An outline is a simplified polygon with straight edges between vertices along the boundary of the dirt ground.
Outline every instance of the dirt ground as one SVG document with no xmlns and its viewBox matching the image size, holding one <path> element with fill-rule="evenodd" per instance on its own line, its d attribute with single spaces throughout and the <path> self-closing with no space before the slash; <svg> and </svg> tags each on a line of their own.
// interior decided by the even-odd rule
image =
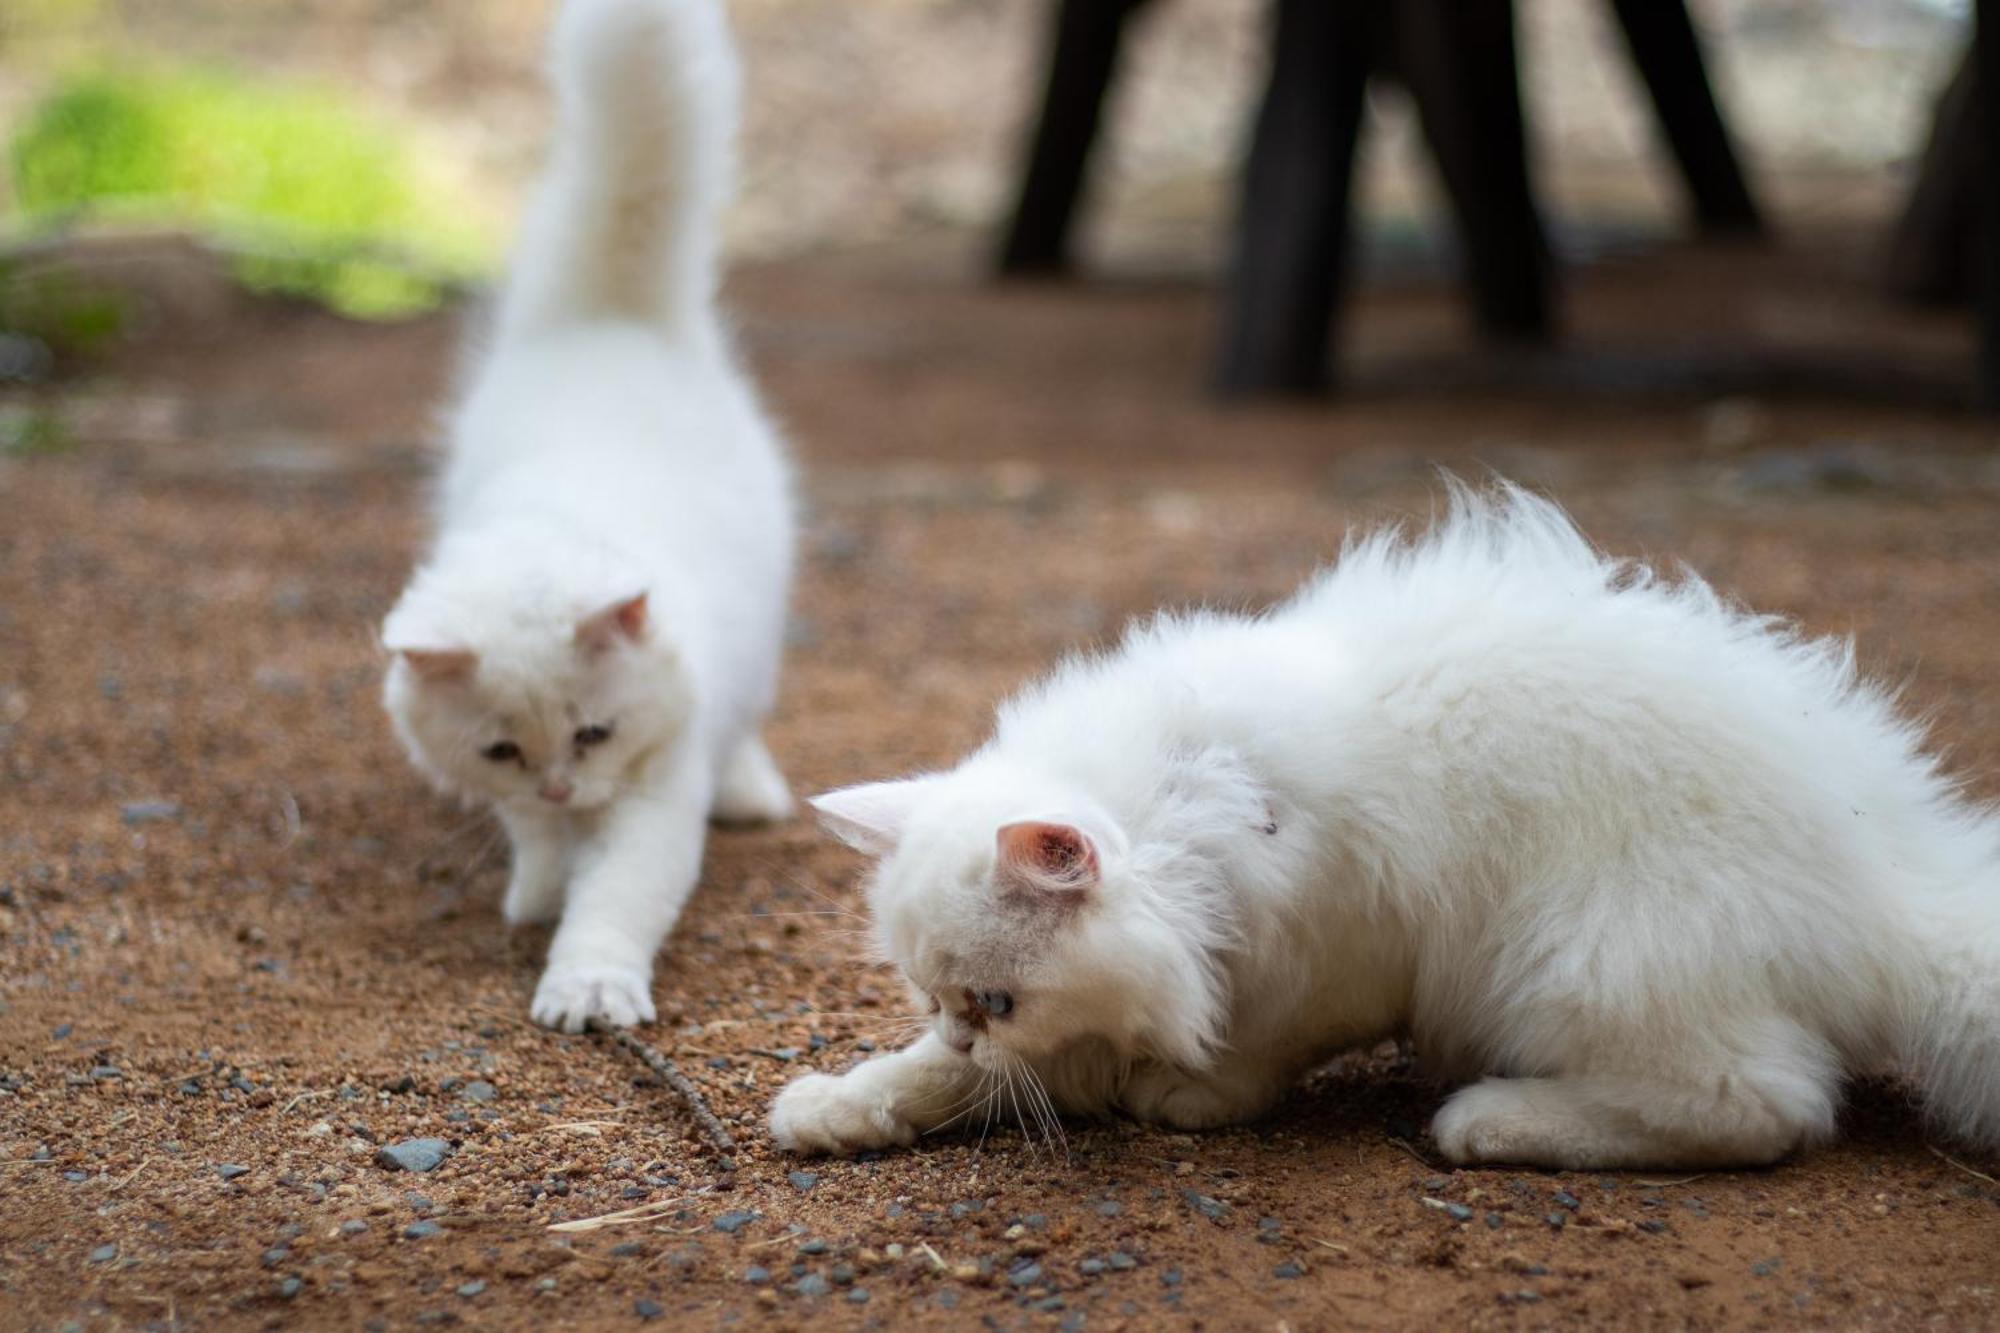
<svg viewBox="0 0 2000 1333">
<path fill-rule="evenodd" d="M 1327 1067 L 1259 1125 L 1194 1137 L 1120 1124 L 1070 1125 L 1065 1153 L 1004 1128 L 864 1161 L 798 1163 L 773 1153 L 760 1126 L 771 1093 L 802 1069 L 840 1070 L 898 1029 L 901 993 L 856 947 L 857 860 L 806 825 L 714 835 L 701 888 L 659 963 L 655 1041 L 688 1071 L 740 1141 L 734 1170 L 720 1171 L 680 1106 L 622 1051 L 533 1028 L 525 1012 L 545 936 L 507 933 L 495 908 L 504 868 L 493 827 L 430 796 L 397 753 L 378 710 L 374 630 L 420 541 L 422 438 L 451 363 L 449 320 L 376 330 L 234 295 L 190 254 L 121 266 L 150 295 L 145 335 L 83 377 L 0 395 L 0 405 L 62 412 L 74 447 L 0 464 L 0 1326 L 34 1328 L 616 1324 L 801 1327 L 2000 1326 L 2000 1164 L 1931 1142 L 1896 1088 L 1858 1088 L 1839 1144 L 1770 1170 L 1679 1178 L 1450 1169 L 1434 1162 L 1424 1128 L 1442 1093 L 1390 1048 Z M 753 270 L 733 285 L 745 341 L 798 445 L 811 512 L 775 750 L 802 791 L 947 760 L 981 735 L 990 704 L 1063 651 L 1103 641 L 1128 615 L 1165 603 L 1255 604 L 1284 593 L 1357 522 L 1429 513 L 1436 465 L 1497 469 L 1556 493 L 1609 548 L 1686 560 L 1735 594 L 1826 632 L 1856 632 L 1868 667 L 1907 686 L 1976 791 L 2000 796 L 2000 460 L 1993 426 L 1952 406 L 1971 358 L 1958 322 L 1879 311 L 1835 256 L 1629 255 L 1578 279 L 1564 354 L 1494 358 L 1471 350 L 1448 301 L 1421 288 L 1372 295 L 1346 353 L 1352 394 L 1339 405 L 1220 413 L 1199 392 L 1210 302 L 1196 287 L 1137 284 L 995 290 L 966 281 L 955 256 L 864 257 Z M 450 1141 L 451 1156 L 423 1176 L 378 1166 L 378 1146 L 423 1135 Z M 650 1220 L 575 1233 L 550 1226 L 649 1203 Z"/>
</svg>

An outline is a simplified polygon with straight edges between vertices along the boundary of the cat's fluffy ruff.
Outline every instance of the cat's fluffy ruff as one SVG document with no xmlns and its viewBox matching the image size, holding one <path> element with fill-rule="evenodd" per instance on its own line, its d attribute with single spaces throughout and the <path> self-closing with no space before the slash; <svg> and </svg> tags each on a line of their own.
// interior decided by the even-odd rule
<svg viewBox="0 0 2000 1333">
<path fill-rule="evenodd" d="M 592 1018 L 623 1024 L 652 1019 L 651 960 L 698 876 L 707 817 L 770 818 L 786 814 L 790 798 L 757 733 L 773 699 L 792 555 L 793 520 L 786 462 L 712 313 L 715 215 L 728 195 L 736 93 L 735 61 L 715 0 L 571 0 L 558 20 L 552 65 L 561 108 L 554 147 L 504 293 L 494 336 L 454 421 L 439 490 L 439 540 L 384 625 L 387 709 L 417 766 L 444 789 L 492 804 L 510 833 L 514 863 L 504 909 L 510 921 L 561 919 L 530 1011 L 539 1022 L 575 1031 Z"/>
<path fill-rule="evenodd" d="M 1341 1047 L 1409 1030 L 1421 1060 L 1466 1085 L 1443 1105 L 1432 1132 L 1449 1159 L 1573 1168 L 1761 1164 L 1832 1134 L 1840 1082 L 1851 1072 L 1905 1070 L 1944 1129 L 1984 1145 L 2000 1144 L 2000 820 L 1962 801 L 1883 692 L 1857 679 L 1849 650 L 1728 606 L 1696 578 L 1667 579 L 1596 553 L 1555 506 L 1505 488 L 1487 496 L 1455 493 L 1450 515 L 1426 538 L 1366 537 L 1290 602 L 1261 617 L 1166 616 L 1134 630 L 1112 655 L 1072 662 L 1003 708 L 992 740 L 951 772 L 832 793 L 817 802 L 836 832 L 883 857 L 868 890 L 882 945 L 938 1017 L 912 1048 L 788 1086 L 772 1107 L 773 1136 L 787 1148 L 842 1152 L 899 1142 L 997 1096 L 1032 1072 L 1061 1111 L 1117 1110 L 1187 1128 L 1237 1121 L 1267 1109 L 1302 1070 Z M 1087 837 L 1099 862 L 1088 883 L 1037 891 L 1002 830 L 1029 819 Z"/>
</svg>

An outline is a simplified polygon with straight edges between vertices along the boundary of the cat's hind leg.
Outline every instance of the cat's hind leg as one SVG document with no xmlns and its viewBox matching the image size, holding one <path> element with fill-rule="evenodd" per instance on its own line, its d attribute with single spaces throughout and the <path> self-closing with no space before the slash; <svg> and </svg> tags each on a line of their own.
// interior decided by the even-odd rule
<svg viewBox="0 0 2000 1333">
<path fill-rule="evenodd" d="M 711 814 L 715 820 L 728 823 L 763 823 L 784 821 L 793 813 L 794 803 L 787 784 L 760 736 L 753 731 L 738 741 L 725 760 L 719 776 Z"/>
<path fill-rule="evenodd" d="M 1562 1169 L 1680 1168 L 1699 1169 L 1764 1165 L 1833 1134 L 1840 1066 L 1824 1042 L 1787 1023 L 1764 1024 L 1758 1042 L 1711 1052 L 1706 1059 L 1672 1059 L 1650 1069 L 1519 1078 L 1492 1077 L 1457 1091 L 1436 1115 L 1431 1131 L 1443 1155 L 1457 1164 L 1501 1164 Z"/>
<path fill-rule="evenodd" d="M 503 918 L 509 925 L 544 924 L 555 921 L 561 913 L 572 854 L 572 832 L 567 814 L 503 807 L 497 812 L 510 840 L 511 864 L 509 880 L 502 903 Z"/>
</svg>

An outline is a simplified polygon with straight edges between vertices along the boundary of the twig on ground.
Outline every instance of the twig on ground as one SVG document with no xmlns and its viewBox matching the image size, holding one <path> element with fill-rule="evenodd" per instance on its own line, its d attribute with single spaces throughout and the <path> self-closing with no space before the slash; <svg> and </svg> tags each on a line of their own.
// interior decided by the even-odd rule
<svg viewBox="0 0 2000 1333">
<path fill-rule="evenodd" d="M 1933 1145 L 1925 1144 L 1927 1150 L 1949 1165 L 1986 1183 L 2000 1185 L 2000 1179 L 1975 1169 L 1954 1159 Z"/>
<path fill-rule="evenodd" d="M 708 1105 L 699 1090 L 668 1057 L 623 1029 L 610 1028 L 594 1020 L 589 1024 L 589 1030 L 623 1048 L 648 1067 L 685 1105 L 705 1135 L 725 1160 L 725 1169 L 733 1169 L 733 1155 L 737 1149 L 733 1137 Z"/>
<path fill-rule="evenodd" d="M 655 1220 L 683 1208 L 695 1195 L 688 1195 L 672 1199 L 653 1201 L 630 1208 L 592 1217 L 549 1224 L 547 1230 L 565 1233 L 576 1233 Z"/>
<path fill-rule="evenodd" d="M 114 1184 L 112 1189 L 122 1189 L 131 1184 L 151 1163 L 153 1159 L 149 1157 L 144 1159 L 125 1177 Z"/>
<path fill-rule="evenodd" d="M 1655 1179 L 1635 1179 L 1633 1183 L 1637 1185 L 1652 1188 L 1660 1188 L 1677 1186 L 1693 1183 L 1707 1177 L 1709 1173 L 1700 1173 L 1695 1175 L 1682 1178 L 1661 1180 Z"/>
<path fill-rule="evenodd" d="M 329 1089 L 303 1091 L 291 1098 L 281 1109 L 280 1114 L 286 1114 L 293 1110 L 302 1102 L 333 1095 L 335 1090 Z"/>
</svg>

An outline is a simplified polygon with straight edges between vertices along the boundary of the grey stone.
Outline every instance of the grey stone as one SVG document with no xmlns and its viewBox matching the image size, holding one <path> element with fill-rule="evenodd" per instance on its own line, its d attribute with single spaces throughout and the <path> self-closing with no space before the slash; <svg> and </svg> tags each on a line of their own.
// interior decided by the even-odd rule
<svg viewBox="0 0 2000 1333">
<path fill-rule="evenodd" d="M 222 1163 L 215 1167 L 217 1175 L 225 1182 L 234 1180 L 250 1173 L 251 1168 L 245 1165 L 230 1163 Z"/>
<path fill-rule="evenodd" d="M 117 1258 L 118 1248 L 115 1244 L 106 1244 L 95 1248 L 89 1252 L 88 1259 L 90 1263 L 105 1263 Z"/>
<path fill-rule="evenodd" d="M 457 1293 L 460 1297 L 469 1299 L 477 1296 L 486 1290 L 487 1284 L 480 1280 L 473 1280 L 462 1284 L 457 1289 Z"/>
<path fill-rule="evenodd" d="M 1272 1271 L 1275 1278 L 1282 1280 L 1291 1280 L 1304 1276 L 1305 1269 L 1297 1262 L 1287 1261 L 1276 1266 Z"/>
<path fill-rule="evenodd" d="M 385 1145 L 378 1152 L 375 1159 L 378 1164 L 387 1169 L 424 1173 L 435 1169 L 451 1154 L 452 1148 L 446 1140 L 434 1138 L 416 1138 Z"/>
<path fill-rule="evenodd" d="M 758 1214 L 752 1211 L 732 1210 L 722 1214 L 715 1219 L 712 1225 L 714 1230 L 728 1234 L 733 1234 L 757 1219 Z"/>
<path fill-rule="evenodd" d="M 177 820 L 183 811 L 180 803 L 170 800 L 150 800 L 127 803 L 121 806 L 121 820 L 130 827 L 151 822 Z"/>
<path fill-rule="evenodd" d="M 405 1228 L 402 1234 L 405 1238 L 413 1240 L 422 1239 L 437 1235 L 442 1230 L 441 1226 L 436 1220 L 425 1219 L 416 1222 Z"/>
<path fill-rule="evenodd" d="M 497 1097 L 497 1090 L 492 1083 L 482 1080 L 475 1080 L 466 1084 L 459 1094 L 466 1100 L 478 1103 L 490 1103 Z"/>
<path fill-rule="evenodd" d="M 811 1191 L 819 1182 L 819 1177 L 813 1173 L 802 1171 L 793 1171 L 788 1174 L 788 1179 L 795 1189 L 802 1193 Z"/>
</svg>

